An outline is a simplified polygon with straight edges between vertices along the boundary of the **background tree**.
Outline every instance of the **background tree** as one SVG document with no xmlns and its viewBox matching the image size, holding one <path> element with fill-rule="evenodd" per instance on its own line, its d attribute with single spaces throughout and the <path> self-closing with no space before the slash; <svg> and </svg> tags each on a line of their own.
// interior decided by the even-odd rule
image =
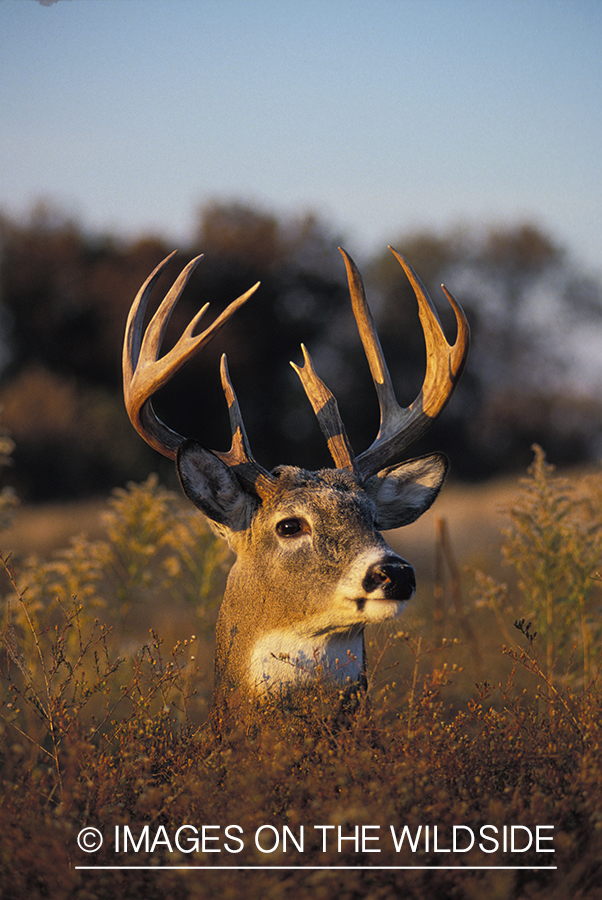
<svg viewBox="0 0 602 900">
<path fill-rule="evenodd" d="M 2 329 L 2 376 L 0 392 L 3 419 L 16 444 L 12 477 L 20 495 L 26 499 L 45 499 L 51 497 L 105 491 L 109 485 L 148 471 L 151 455 L 139 450 L 127 431 L 128 425 L 119 393 L 121 344 L 127 310 L 137 289 L 150 270 L 169 251 L 159 240 L 148 239 L 126 248 L 107 236 L 88 236 L 79 225 L 43 205 L 34 210 L 29 221 L 22 224 L 0 217 L 0 322 Z"/>
<path fill-rule="evenodd" d="M 157 412 L 176 429 L 216 449 L 227 449 L 230 438 L 226 406 L 219 380 L 219 356 L 225 350 L 254 452 L 267 468 L 285 462 L 314 468 L 331 463 L 312 411 L 289 361 L 301 362 L 300 342 L 307 344 L 319 373 L 336 395 L 354 448 L 361 453 L 373 439 L 379 424 L 376 396 L 351 313 L 343 263 L 335 247 L 344 242 L 313 214 L 287 219 L 242 203 L 212 203 L 199 211 L 197 234 L 169 265 L 156 289 L 154 307 L 188 261 L 201 252 L 205 254 L 172 318 L 165 346 L 176 339 L 203 303 L 212 302 L 206 322 L 259 279 L 261 288 L 196 361 L 192 360 L 156 398 Z M 135 293 L 154 267 L 173 249 L 160 237 L 146 237 L 130 244 L 89 232 L 56 210 L 40 204 L 25 223 L 0 216 L 0 401 L 4 423 L 16 444 L 11 480 L 24 500 L 98 492 L 158 469 L 163 479 L 174 479 L 173 466 L 149 449 L 132 430 L 123 408 L 121 385 L 121 348 L 126 317 Z M 450 454 L 456 475 L 478 479 L 529 464 L 532 442 L 541 443 L 554 463 L 578 462 L 598 456 L 602 414 L 594 385 L 602 370 L 584 362 L 599 359 L 599 332 L 602 308 L 600 283 L 578 274 L 570 257 L 538 228 L 524 224 L 505 228 L 409 234 L 395 243 L 422 276 L 452 337 L 454 325 L 439 286 L 444 280 L 466 308 L 474 336 L 467 372 L 445 416 L 413 450 L 417 454 L 438 447 Z M 387 251 L 361 266 L 400 402 L 409 403 L 417 396 L 425 371 L 424 345 L 413 293 L 393 256 Z"/>
<path fill-rule="evenodd" d="M 541 443 L 556 463 L 575 463 L 598 455 L 602 409 L 593 388 L 596 373 L 591 358 L 581 352 L 578 329 L 599 330 L 602 324 L 602 293 L 599 282 L 578 273 L 568 255 L 540 230 L 529 223 L 509 227 L 477 230 L 457 229 L 443 235 L 415 234 L 397 242 L 421 275 L 446 322 L 450 319 L 439 286 L 447 283 L 468 313 L 473 339 L 467 369 L 450 408 L 429 434 L 428 441 L 448 450 L 454 461 L 454 469 L 462 478 L 481 478 L 501 472 L 521 469 L 529 463 L 532 443 Z M 407 280 L 390 254 L 382 254 L 371 266 L 371 280 L 380 297 L 379 318 L 388 323 L 383 341 L 394 368 L 423 365 L 423 345 L 409 317 L 414 315 Z M 412 341 L 409 360 L 393 350 Z"/>
</svg>

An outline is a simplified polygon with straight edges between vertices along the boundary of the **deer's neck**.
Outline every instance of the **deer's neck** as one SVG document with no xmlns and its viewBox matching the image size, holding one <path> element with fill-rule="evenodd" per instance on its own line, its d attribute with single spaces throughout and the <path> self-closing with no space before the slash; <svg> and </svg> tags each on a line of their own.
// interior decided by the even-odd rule
<svg viewBox="0 0 602 900">
<path fill-rule="evenodd" d="M 302 686 L 318 681 L 326 688 L 336 688 L 349 683 L 357 682 L 364 673 L 364 640 L 363 629 L 351 634 L 337 634 L 301 636 L 283 627 L 261 635 L 250 649 L 249 682 L 259 694 L 268 694 L 273 690 L 281 690 L 283 685 L 291 687 Z"/>
</svg>

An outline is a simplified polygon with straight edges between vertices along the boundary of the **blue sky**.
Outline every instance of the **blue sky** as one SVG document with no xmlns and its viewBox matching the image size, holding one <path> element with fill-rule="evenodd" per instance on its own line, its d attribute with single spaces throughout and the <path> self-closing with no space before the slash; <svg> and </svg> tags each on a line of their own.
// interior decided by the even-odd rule
<svg viewBox="0 0 602 900">
<path fill-rule="evenodd" d="M 210 200 L 245 200 L 280 214 L 319 213 L 356 256 L 382 249 L 417 227 L 443 229 L 455 223 L 508 223 L 526 219 L 540 225 L 592 271 L 602 272 L 602 3 L 597 0 L 221 0 L 61 0 L 48 6 L 34 0 L 0 0 L 0 209 L 12 215 L 25 215 L 39 198 L 52 201 L 93 230 L 111 230 L 127 236 L 157 232 L 184 246 L 193 234 L 198 207 Z"/>
</svg>

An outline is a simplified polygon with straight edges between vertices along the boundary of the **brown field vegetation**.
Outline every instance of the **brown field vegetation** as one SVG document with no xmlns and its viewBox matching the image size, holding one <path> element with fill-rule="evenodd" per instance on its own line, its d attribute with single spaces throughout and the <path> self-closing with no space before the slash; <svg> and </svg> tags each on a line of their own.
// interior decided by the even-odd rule
<svg viewBox="0 0 602 900">
<path fill-rule="evenodd" d="M 7 565 L 2 648 L 0 850 L 0 896 L 8 898 L 220 897 L 467 898 L 598 898 L 602 881 L 600 633 L 600 593 L 602 489 L 598 472 L 558 477 L 538 449 L 528 478 L 483 486 L 446 488 L 436 506 L 416 524 L 390 536 L 391 544 L 416 565 L 419 591 L 403 620 L 370 636 L 371 694 L 349 722 L 334 722 L 320 685 L 294 717 L 266 709 L 253 728 L 215 731 L 205 724 L 210 697 L 213 626 L 229 559 L 196 512 L 152 479 L 116 492 L 109 502 L 19 511 L 1 539 Z M 77 837 L 84 827 L 96 827 L 104 837 L 103 848 L 91 854 L 79 848 Z"/>
</svg>

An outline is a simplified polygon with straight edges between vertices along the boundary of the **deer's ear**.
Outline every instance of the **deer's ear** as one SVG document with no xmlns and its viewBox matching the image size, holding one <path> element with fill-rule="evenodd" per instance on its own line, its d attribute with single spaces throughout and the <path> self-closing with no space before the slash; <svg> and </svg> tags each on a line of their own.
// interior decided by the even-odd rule
<svg viewBox="0 0 602 900">
<path fill-rule="evenodd" d="M 178 474 L 184 493 L 204 514 L 216 524 L 218 531 L 223 534 L 225 529 L 232 531 L 247 528 L 253 498 L 243 488 L 227 466 L 213 453 L 194 440 L 186 440 L 179 447 L 176 464 Z"/>
<path fill-rule="evenodd" d="M 384 530 L 400 527 L 412 523 L 429 508 L 437 496 L 447 473 L 448 465 L 446 457 L 442 454 L 433 454 L 386 468 L 370 479 L 365 485 L 365 490 L 377 506 L 377 528 Z"/>
</svg>

